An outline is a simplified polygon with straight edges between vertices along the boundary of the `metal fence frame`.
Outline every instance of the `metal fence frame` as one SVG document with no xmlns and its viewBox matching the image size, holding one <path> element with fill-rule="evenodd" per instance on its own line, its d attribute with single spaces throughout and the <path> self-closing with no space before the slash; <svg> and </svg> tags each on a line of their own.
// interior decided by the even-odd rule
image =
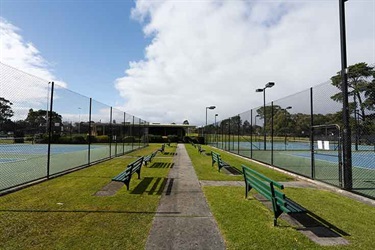
<svg viewBox="0 0 375 250">
<path fill-rule="evenodd" d="M 148 122 L 127 113 L 80 95 L 53 82 L 49 82 L 0 63 L 2 72 L 1 87 L 8 88 L 5 95 L 17 94 L 21 97 L 28 93 L 19 94 L 24 90 L 13 87 L 15 82 L 28 85 L 31 88 L 42 88 L 48 94 L 47 103 L 39 104 L 39 108 L 44 105 L 49 107 L 44 112 L 46 113 L 45 122 L 43 129 L 44 133 L 47 137 L 47 141 L 27 143 L 22 140 L 22 142 L 16 142 L 17 138 L 14 135 L 14 143 L 6 144 L 0 144 L 3 150 L 0 160 L 5 157 L 1 162 L 1 172 L 7 174 L 0 177 L 0 195 L 15 191 L 26 186 L 43 181 L 114 158 L 125 154 L 140 148 L 148 146 Z M 74 122 L 76 127 L 78 123 L 78 134 L 86 136 L 85 141 L 81 143 L 65 142 L 56 142 L 55 135 L 70 127 L 70 139 L 72 139 L 72 119 L 69 126 L 63 123 L 70 123 L 61 119 L 61 124 L 57 128 L 53 116 L 62 110 L 66 111 L 73 101 L 77 99 L 86 106 L 79 106 L 79 120 Z M 12 152 L 10 157 L 15 157 L 27 154 L 34 154 L 29 152 L 32 147 L 42 147 L 42 151 L 35 153 L 41 157 L 37 164 L 33 163 L 27 163 L 30 159 L 25 159 L 24 165 L 31 164 L 30 171 L 34 171 L 38 174 L 30 174 L 25 177 L 21 177 L 17 170 L 13 168 L 15 163 L 10 163 L 6 161 L 8 156 L 5 149 L 10 146 L 15 148 L 17 152 Z M 79 160 L 68 161 L 61 163 L 62 156 L 57 158 L 53 151 L 57 147 L 66 145 L 70 146 L 72 144 L 80 146 Z M 100 143 L 92 140 L 97 138 L 99 127 L 101 127 L 101 133 L 105 138 L 105 142 Z M 101 150 L 99 154 L 94 152 L 99 145 Z M 0 123 L 0 132 L 4 130 L 4 124 Z M 14 131 L 18 130 L 14 120 Z M 29 104 L 22 103 L 23 109 Z M 86 122 L 80 121 L 84 115 Z M 27 171 L 25 167 L 21 172 L 25 173 Z M 0 139 L 4 140 L 4 133 Z M 22 98 L 17 98 L 24 102 Z M 74 111 L 77 112 L 77 106 Z M 81 113 L 82 110 L 87 113 Z M 69 158 L 69 154 L 65 157 Z"/>
<path fill-rule="evenodd" d="M 208 134 L 206 143 L 214 147 L 258 161 L 311 179 L 318 180 L 337 187 L 374 199 L 375 197 L 375 186 L 371 187 L 370 183 L 375 181 L 375 169 L 372 162 L 366 162 L 370 167 L 367 173 L 360 169 L 352 170 L 354 166 L 351 166 L 349 179 L 344 177 L 345 171 L 348 171 L 341 160 L 341 167 L 336 175 L 332 167 L 321 166 L 327 168 L 327 172 L 331 179 L 325 179 L 316 175 L 317 164 L 313 154 L 318 150 L 315 145 L 314 130 L 318 125 L 322 125 L 320 121 L 322 117 L 341 112 L 342 108 L 340 104 L 330 99 L 335 88 L 328 82 L 322 84 L 279 100 L 268 103 L 265 107 L 258 107 L 220 121 L 215 124 L 210 124 L 203 129 Z M 304 131 L 303 137 L 300 135 L 296 136 L 306 140 L 304 152 L 298 152 L 298 150 L 286 149 L 286 140 L 287 136 L 285 135 L 285 152 L 292 151 L 293 153 L 301 155 L 310 152 L 302 164 L 303 168 L 289 167 L 281 155 L 279 146 L 280 142 L 275 142 L 280 139 L 280 132 L 283 129 L 287 130 L 290 126 L 281 127 L 277 122 L 277 114 L 288 122 L 287 115 L 286 104 L 290 101 L 296 104 L 298 99 L 303 107 L 304 112 L 292 114 L 296 117 L 299 115 L 305 119 L 309 119 L 308 126 Z M 371 160 L 374 159 L 375 151 L 375 143 L 371 140 L 375 135 L 371 131 L 368 149 L 364 152 L 358 151 L 358 137 L 365 136 L 358 133 L 351 135 L 353 151 L 356 154 L 363 154 Z M 350 113 L 350 121 L 358 132 L 358 125 L 354 115 L 357 111 L 352 109 Z M 257 121 L 262 120 L 262 112 L 263 108 L 267 114 L 266 127 L 262 126 L 258 126 Z M 327 115 L 322 115 L 322 109 L 332 109 L 330 114 L 327 110 Z M 340 129 L 340 144 L 341 146 L 344 134 Z M 361 188 L 357 185 L 362 185 L 365 181 L 368 185 L 367 188 Z M 240 147 L 241 143 L 245 144 L 247 139 L 248 148 Z M 263 135 L 266 141 L 257 138 Z M 285 134 L 293 134 L 289 131 L 285 131 Z M 279 113 L 284 110 L 285 116 Z M 373 115 L 374 111 L 366 110 Z M 274 127 L 278 125 L 279 131 Z M 325 107 L 320 103 L 326 103 Z M 267 146 L 267 150 L 263 149 Z M 327 166 L 331 164 L 327 162 Z M 371 175 L 367 174 L 371 171 Z M 342 119 L 337 122 L 342 122 Z"/>
</svg>

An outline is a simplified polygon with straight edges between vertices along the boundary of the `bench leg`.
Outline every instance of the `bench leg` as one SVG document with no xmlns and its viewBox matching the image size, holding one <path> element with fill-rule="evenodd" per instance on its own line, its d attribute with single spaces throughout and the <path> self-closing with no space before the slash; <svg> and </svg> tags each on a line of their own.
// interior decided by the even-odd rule
<svg viewBox="0 0 375 250">
<path fill-rule="evenodd" d="M 245 183 L 245 198 L 249 197 L 248 196 L 249 191 L 252 189 L 251 185 L 246 182 Z"/>
<path fill-rule="evenodd" d="M 277 219 L 283 212 L 279 207 L 277 204 L 277 202 L 275 197 L 275 193 L 273 183 L 270 183 L 271 192 L 272 196 L 272 204 L 274 215 L 274 226 L 277 226 Z"/>
<path fill-rule="evenodd" d="M 127 188 L 127 190 L 129 190 L 130 184 L 130 178 L 129 181 L 124 182 Z"/>
<path fill-rule="evenodd" d="M 138 168 L 140 169 L 135 172 L 138 174 L 138 179 L 140 179 L 140 176 L 141 168 Z"/>
</svg>

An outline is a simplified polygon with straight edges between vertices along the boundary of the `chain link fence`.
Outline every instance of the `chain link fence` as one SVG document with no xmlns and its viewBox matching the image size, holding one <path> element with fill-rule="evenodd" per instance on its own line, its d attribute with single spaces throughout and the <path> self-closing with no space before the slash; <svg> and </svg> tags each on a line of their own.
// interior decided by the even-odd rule
<svg viewBox="0 0 375 250">
<path fill-rule="evenodd" d="M 344 169 L 342 151 L 343 130 L 342 105 L 340 98 L 340 88 L 334 85 L 330 81 L 309 89 L 250 110 L 235 116 L 227 118 L 205 127 L 207 143 L 215 147 L 259 161 L 309 178 L 315 179 L 344 189 L 343 176 Z M 374 79 L 370 75 L 367 79 L 367 85 L 362 84 L 357 87 L 352 84 L 349 99 L 351 135 L 352 161 L 351 169 L 352 175 L 352 187 L 351 191 L 375 199 L 375 102 Z"/>
<path fill-rule="evenodd" d="M 45 179 L 59 175 L 76 168 L 86 167 L 98 162 L 122 155 L 133 150 L 146 146 L 148 142 L 148 122 L 99 102 L 71 91 L 59 85 L 31 75 L 0 63 L 0 192 L 5 192 L 15 187 L 39 180 Z"/>
</svg>

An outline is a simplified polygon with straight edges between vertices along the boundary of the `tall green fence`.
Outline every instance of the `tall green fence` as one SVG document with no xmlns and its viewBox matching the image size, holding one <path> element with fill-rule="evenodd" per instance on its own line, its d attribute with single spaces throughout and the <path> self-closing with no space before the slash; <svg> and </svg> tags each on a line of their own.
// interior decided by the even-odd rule
<svg viewBox="0 0 375 250">
<path fill-rule="evenodd" d="M 344 167 L 342 153 L 343 126 L 342 111 L 342 104 L 340 100 L 340 89 L 333 85 L 330 81 L 312 88 L 252 109 L 240 114 L 222 120 L 201 129 L 200 131 L 204 131 L 207 143 L 215 147 L 259 161 L 306 177 L 324 182 L 342 188 L 346 187 L 343 181 Z M 370 77 L 367 80 L 367 88 L 351 88 L 349 97 L 350 107 L 350 118 L 352 149 L 351 181 L 352 185 L 351 191 L 375 199 L 375 132 L 374 79 Z M 258 95 L 254 92 L 254 98 Z"/>
<path fill-rule="evenodd" d="M 53 177 L 74 169 L 89 166 L 95 163 L 115 157 L 148 145 L 148 122 L 132 115 L 71 91 L 56 83 L 47 81 L 0 63 L 0 193 L 4 193 L 9 190 L 28 183 Z"/>
</svg>

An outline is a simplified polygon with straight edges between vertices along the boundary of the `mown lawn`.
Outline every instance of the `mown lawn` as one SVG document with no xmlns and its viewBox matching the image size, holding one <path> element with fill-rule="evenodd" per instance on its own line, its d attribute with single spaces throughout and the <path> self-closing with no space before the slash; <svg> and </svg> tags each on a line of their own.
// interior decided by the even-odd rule
<svg viewBox="0 0 375 250">
<path fill-rule="evenodd" d="M 228 153 L 209 146 L 203 146 L 201 147 L 207 151 L 204 153 L 200 154 L 196 148 L 189 144 L 185 144 L 188 153 L 193 163 L 198 179 L 203 180 L 216 180 L 218 181 L 243 180 L 243 175 L 235 176 L 226 174 L 224 171 L 218 172 L 218 168 L 216 163 L 212 168 L 211 161 L 211 155 L 206 154 L 214 151 L 220 154 L 223 160 L 239 170 L 242 170 L 241 165 L 242 164 L 246 165 L 276 181 L 290 181 L 295 179 L 290 176 L 273 170 L 265 167 L 261 165 Z"/>
<path fill-rule="evenodd" d="M 295 188 L 286 188 L 287 195 L 309 210 L 334 226 L 347 234 L 344 238 L 348 240 L 351 244 L 344 246 L 321 246 L 311 241 L 282 219 L 278 218 L 278 226 L 273 227 L 273 213 L 260 202 L 251 195 L 248 199 L 244 198 L 244 187 L 204 187 L 203 189 L 213 214 L 226 241 L 227 249 L 364 249 L 373 249 L 373 242 L 375 238 L 375 208 L 331 192 L 317 189 Z M 250 191 L 253 195 L 256 192 Z"/>
<path fill-rule="evenodd" d="M 211 210 L 225 239 L 228 249 L 373 249 L 373 242 L 375 238 L 375 207 L 367 205 L 335 193 L 326 190 L 306 188 L 284 188 L 286 195 L 313 213 L 341 231 L 343 237 L 351 243 L 346 246 L 321 246 L 313 242 L 281 218 L 278 219 L 278 226 L 273 227 L 273 212 L 252 196 L 256 193 L 253 189 L 250 196 L 245 200 L 244 193 L 244 187 L 237 187 L 223 186 L 219 187 L 211 186 L 204 186 L 203 189 Z M 243 177 L 234 177 L 217 171 L 217 167 L 211 167 L 211 156 L 200 155 L 197 149 L 190 145 L 185 145 L 192 160 L 196 172 L 200 180 L 243 180 Z M 213 150 L 220 153 L 225 161 L 236 167 L 242 164 L 247 165 L 273 179 L 279 181 L 288 181 L 294 179 L 291 177 L 247 160 L 204 145 L 207 152 Z"/>
<path fill-rule="evenodd" d="M 148 167 L 142 167 L 140 181 L 134 175 L 128 192 L 125 185 L 113 196 L 101 197 L 93 195 L 108 184 L 114 176 L 124 170 L 127 164 L 134 160 L 137 155 L 146 155 L 161 147 L 159 143 L 130 154 L 60 177 L 29 187 L 11 194 L 0 197 L 0 249 L 143 249 L 160 199 L 162 189 L 169 171 L 173 158 L 159 153 Z M 166 147 L 167 152 L 175 152 L 175 147 Z"/>
</svg>

